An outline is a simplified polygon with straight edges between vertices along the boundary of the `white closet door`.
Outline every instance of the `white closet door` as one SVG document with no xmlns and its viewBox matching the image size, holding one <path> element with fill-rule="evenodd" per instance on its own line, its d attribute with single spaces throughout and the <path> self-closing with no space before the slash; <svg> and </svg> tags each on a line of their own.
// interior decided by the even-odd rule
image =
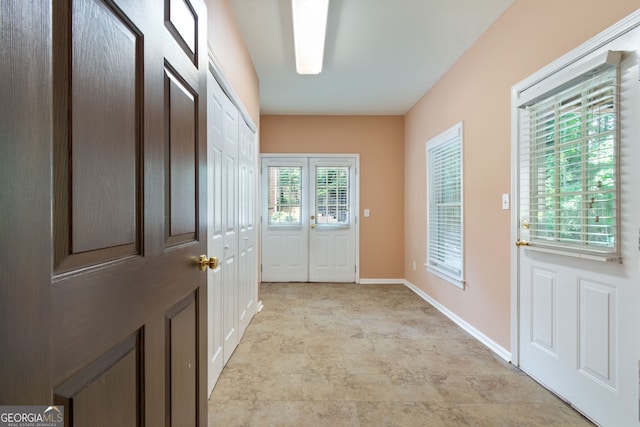
<svg viewBox="0 0 640 427">
<path fill-rule="evenodd" d="M 208 386 L 210 393 L 220 373 L 238 344 L 242 333 L 256 311 L 257 286 L 256 219 L 256 197 L 257 143 L 255 135 L 241 118 L 237 108 L 224 92 L 214 77 L 209 73 L 208 88 L 208 204 L 208 255 L 219 258 L 219 266 L 208 273 L 208 354 L 209 364 Z"/>
<path fill-rule="evenodd" d="M 220 96 L 221 91 L 216 81 L 212 75 L 208 73 L 207 103 L 208 148 L 207 161 L 208 178 L 207 197 L 207 221 L 208 225 L 207 248 L 207 255 L 222 259 L 224 252 L 223 217 L 222 213 L 223 203 L 223 187 L 222 183 L 223 163 L 223 112 L 224 108 Z M 208 269 L 208 394 L 210 394 L 224 366 L 224 337 L 222 324 L 223 302 L 223 274 L 221 264 L 214 270 Z"/>
<path fill-rule="evenodd" d="M 257 242 L 256 211 L 256 186 L 257 150 L 256 135 L 249 127 L 244 120 L 240 120 L 239 196 L 239 291 L 238 305 L 240 336 L 244 332 L 256 310 L 257 292 L 257 283 L 258 279 L 257 268 L 258 259 L 256 246 Z"/>
</svg>

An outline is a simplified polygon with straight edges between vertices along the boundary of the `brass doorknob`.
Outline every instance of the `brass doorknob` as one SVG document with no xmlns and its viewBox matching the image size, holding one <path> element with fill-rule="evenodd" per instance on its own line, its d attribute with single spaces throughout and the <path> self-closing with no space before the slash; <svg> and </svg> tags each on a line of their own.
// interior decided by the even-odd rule
<svg viewBox="0 0 640 427">
<path fill-rule="evenodd" d="M 530 246 L 530 243 L 528 241 L 524 240 L 517 240 L 515 243 L 515 244 L 517 247 L 526 246 Z"/>
<path fill-rule="evenodd" d="M 200 255 L 198 260 L 198 264 L 201 271 L 205 271 L 208 266 L 211 269 L 215 269 L 217 268 L 219 263 L 217 257 L 212 257 L 208 259 L 206 255 Z"/>
</svg>

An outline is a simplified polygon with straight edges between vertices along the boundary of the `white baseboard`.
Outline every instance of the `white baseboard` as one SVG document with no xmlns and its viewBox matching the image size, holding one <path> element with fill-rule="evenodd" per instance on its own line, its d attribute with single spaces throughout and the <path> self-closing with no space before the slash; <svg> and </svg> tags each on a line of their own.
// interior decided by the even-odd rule
<svg viewBox="0 0 640 427">
<path fill-rule="evenodd" d="M 460 327 L 482 343 L 507 362 L 511 362 L 511 352 L 501 346 L 478 330 L 468 323 L 435 300 L 419 288 L 407 280 L 403 280 L 402 283 L 423 299 L 450 319 Z"/>
<path fill-rule="evenodd" d="M 366 279 L 360 278 L 358 283 L 363 284 L 404 284 L 407 282 L 403 279 Z"/>
</svg>

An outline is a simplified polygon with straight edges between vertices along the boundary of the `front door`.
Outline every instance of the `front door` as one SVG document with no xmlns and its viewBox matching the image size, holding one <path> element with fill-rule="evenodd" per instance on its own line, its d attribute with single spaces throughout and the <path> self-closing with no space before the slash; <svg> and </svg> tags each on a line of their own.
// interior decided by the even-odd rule
<svg viewBox="0 0 640 427">
<path fill-rule="evenodd" d="M 50 123 L 51 137 L 38 140 L 39 151 L 26 151 L 31 142 L 45 134 L 27 133 L 28 122 L 1 119 L 25 138 L 2 138 L 18 152 L 23 174 L 37 180 L 39 192 L 19 196 L 25 200 L 49 195 L 49 202 L 25 217 L 10 215 L 17 230 L 26 222 L 52 226 L 43 246 L 41 237 L 14 242 L 16 251 L 34 254 L 29 268 L 45 277 L 46 283 L 22 282 L 21 275 L 2 276 L 2 287 L 32 289 L 31 297 L 19 300 L 13 297 L 0 300 L 0 311 L 20 305 L 19 322 L 27 326 L 20 334 L 40 329 L 49 333 L 36 346 L 22 346 L 23 353 L 42 353 L 42 367 L 12 358 L 12 341 L 26 342 L 18 335 L 3 344 L 3 359 L 17 361 L 12 367 L 18 377 L 33 370 L 44 375 L 26 388 L 43 388 L 30 395 L 49 396 L 46 402 L 24 397 L 20 393 L 2 394 L 2 404 L 31 403 L 64 405 L 67 426 L 206 425 L 206 274 L 199 269 L 198 256 L 206 254 L 206 116 L 206 9 L 200 0 L 137 1 L 103 0 L 69 0 L 51 2 L 2 2 L 3 19 L 11 18 L 11 29 L 22 24 L 26 15 L 48 27 L 39 33 L 26 26 L 15 34 L 28 34 L 33 45 L 50 48 L 51 63 L 14 77 L 16 87 L 40 86 L 22 104 L 33 124 Z M 18 64 L 26 62 L 17 55 L 6 59 Z M 26 43 L 19 55 L 31 56 Z M 24 15 L 9 10 L 19 5 Z"/>
<path fill-rule="evenodd" d="M 519 201 L 517 215 L 519 305 L 519 361 L 521 368 L 601 425 L 638 425 L 638 361 L 640 357 L 640 281 L 640 259 L 638 243 L 640 199 L 636 184 L 640 181 L 640 160 L 639 137 L 640 91 L 637 47 L 640 43 L 640 30 L 635 23 L 634 29 L 621 35 L 605 37 L 603 43 L 548 78 L 527 87 L 518 96 L 519 157 Z"/>
<path fill-rule="evenodd" d="M 357 249 L 357 156 L 304 156 L 272 157 L 264 156 L 262 160 L 262 280 L 266 282 L 355 282 L 357 273 L 356 253 Z"/>
</svg>

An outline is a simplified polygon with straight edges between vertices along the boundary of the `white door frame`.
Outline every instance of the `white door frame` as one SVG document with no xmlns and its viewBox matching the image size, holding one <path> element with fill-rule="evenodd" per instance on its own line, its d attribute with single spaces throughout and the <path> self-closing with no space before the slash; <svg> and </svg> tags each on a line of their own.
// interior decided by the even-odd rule
<svg viewBox="0 0 640 427">
<path fill-rule="evenodd" d="M 520 158 L 518 110 L 517 103 L 519 94 L 528 88 L 550 76 L 560 69 L 567 67 L 608 44 L 612 41 L 635 28 L 640 26 L 640 9 L 551 63 L 512 87 L 511 94 L 511 186 L 512 201 L 511 224 L 511 254 L 510 258 L 511 266 L 511 361 L 515 366 L 520 366 L 520 320 L 519 303 L 520 299 L 519 266 L 519 252 L 514 243 L 519 239 L 520 231 L 520 222 L 519 201 L 520 193 L 519 164 Z"/>
<path fill-rule="evenodd" d="M 354 187 L 355 195 L 354 199 L 355 221 L 355 263 L 356 267 L 355 276 L 355 283 L 360 283 L 359 242 L 359 237 L 360 215 L 359 207 L 360 193 L 360 154 L 340 153 L 260 153 L 260 170 L 262 170 L 262 160 L 272 158 L 323 158 L 347 158 L 345 157 L 355 158 L 355 164 L 356 170 Z M 260 185 L 260 197 L 262 200 L 263 194 L 263 189 Z M 263 214 L 261 206 L 259 215 Z M 260 235 L 264 231 L 261 228 Z M 262 253 L 259 258 L 262 259 Z"/>
</svg>

